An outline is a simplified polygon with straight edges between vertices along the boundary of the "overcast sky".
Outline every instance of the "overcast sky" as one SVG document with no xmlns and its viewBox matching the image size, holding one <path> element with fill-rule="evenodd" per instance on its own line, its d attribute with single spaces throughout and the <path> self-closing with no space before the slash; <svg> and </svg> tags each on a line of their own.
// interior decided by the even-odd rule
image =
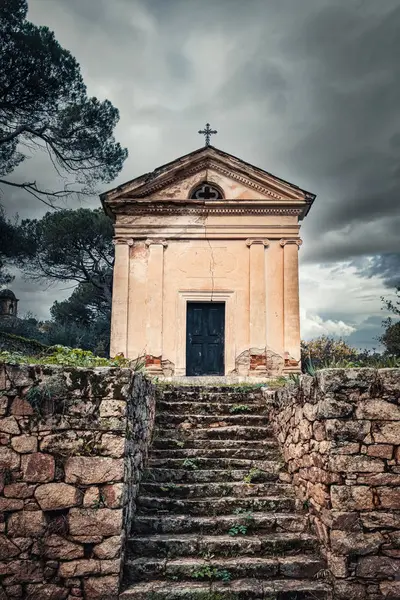
<svg viewBox="0 0 400 600">
<path fill-rule="evenodd" d="M 389 296 L 395 284 L 400 282 L 400 0 L 112 0 L 29 0 L 29 19 L 53 29 L 60 43 L 78 59 L 90 94 L 109 99 L 120 109 L 121 118 L 115 135 L 130 151 L 118 183 L 129 180 L 204 144 L 197 131 L 208 121 L 219 131 L 212 144 L 317 194 L 314 205 L 302 227 L 301 280 L 302 334 L 307 338 L 326 333 L 346 336 L 356 346 L 375 346 L 382 318 L 380 295 Z M 44 290 L 17 278 L 12 286 L 21 299 L 21 312 L 29 310 L 44 319 L 53 300 L 70 294 L 70 290 Z M 4 204 L 24 217 L 43 214 L 46 209 L 30 197 L 4 196 Z M 50 167 L 43 156 L 24 163 L 19 169 L 18 176 L 40 172 L 40 180 L 51 181 Z M 93 207 L 100 205 L 97 197 L 87 204 Z"/>
</svg>

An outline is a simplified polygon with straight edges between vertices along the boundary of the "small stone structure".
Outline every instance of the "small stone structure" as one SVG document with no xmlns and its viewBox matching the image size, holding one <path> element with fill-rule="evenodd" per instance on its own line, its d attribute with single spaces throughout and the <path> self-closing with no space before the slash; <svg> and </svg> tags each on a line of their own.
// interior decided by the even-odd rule
<svg viewBox="0 0 400 600">
<path fill-rule="evenodd" d="M 0 318 L 9 317 L 17 317 L 18 305 L 19 301 L 12 290 L 6 289 L 2 289 L 4 290 L 0 290 Z"/>
<path fill-rule="evenodd" d="M 32 600 L 113 599 L 118 597 L 120 574 L 126 536 L 135 506 L 135 498 L 152 431 L 155 408 L 152 384 L 141 375 L 132 373 L 127 369 L 100 368 L 92 369 L 0 365 L 0 376 L 0 599 L 28 598 Z"/>
<path fill-rule="evenodd" d="M 315 378 L 303 375 L 299 387 L 293 385 L 274 394 L 275 406 L 271 414 L 276 435 L 281 445 L 291 478 L 299 496 L 309 508 L 312 520 L 331 573 L 337 600 L 357 600 L 400 599 L 400 369 L 363 369 L 345 370 L 333 369 L 318 372 Z"/>
</svg>

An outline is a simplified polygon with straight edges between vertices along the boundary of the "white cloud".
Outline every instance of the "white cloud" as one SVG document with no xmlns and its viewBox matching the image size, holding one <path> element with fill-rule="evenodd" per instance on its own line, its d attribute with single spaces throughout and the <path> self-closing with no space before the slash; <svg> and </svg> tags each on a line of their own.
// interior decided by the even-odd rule
<svg viewBox="0 0 400 600">
<path fill-rule="evenodd" d="M 355 327 L 348 324 L 341 320 L 335 321 L 331 319 L 324 320 L 320 316 L 308 314 L 306 311 L 301 311 L 301 324 L 302 338 L 307 340 L 324 335 L 339 337 L 346 337 L 357 330 Z"/>
</svg>

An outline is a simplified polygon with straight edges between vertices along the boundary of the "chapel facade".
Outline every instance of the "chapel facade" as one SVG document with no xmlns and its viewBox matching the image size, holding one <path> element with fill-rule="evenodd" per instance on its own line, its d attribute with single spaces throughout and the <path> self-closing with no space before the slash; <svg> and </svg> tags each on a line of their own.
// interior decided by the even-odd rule
<svg viewBox="0 0 400 600">
<path fill-rule="evenodd" d="M 115 256 L 112 309 L 111 356 L 122 354 L 130 359 L 145 358 L 147 372 L 161 376 L 220 375 L 246 377 L 265 377 L 300 371 L 300 346 L 298 252 L 302 242 L 299 236 L 300 222 L 307 214 L 316 196 L 210 145 L 177 159 L 102 195 L 102 204 L 115 223 Z"/>
</svg>

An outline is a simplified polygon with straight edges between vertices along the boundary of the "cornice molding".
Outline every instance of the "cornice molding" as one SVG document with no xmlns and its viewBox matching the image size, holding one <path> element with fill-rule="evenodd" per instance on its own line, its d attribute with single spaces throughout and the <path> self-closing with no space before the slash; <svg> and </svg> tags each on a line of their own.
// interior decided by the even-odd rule
<svg viewBox="0 0 400 600">
<path fill-rule="evenodd" d="M 244 175 L 235 171 L 234 167 L 230 168 L 210 158 L 206 158 L 198 162 L 191 167 L 181 170 L 179 175 L 173 172 L 169 177 L 162 178 L 159 182 L 150 183 L 146 183 L 134 190 L 127 192 L 126 197 L 137 198 L 143 198 L 155 194 L 156 192 L 177 182 L 192 176 L 203 170 L 212 169 L 233 180 L 241 183 L 247 187 L 256 191 L 266 196 L 279 200 L 297 199 L 306 201 L 306 198 L 300 192 L 292 191 L 287 196 L 274 192 L 268 187 Z"/>
<path fill-rule="evenodd" d="M 186 214 L 191 214 L 206 215 L 210 214 L 223 215 L 228 214 L 251 215 L 255 214 L 272 215 L 281 215 L 298 216 L 303 213 L 303 207 L 294 208 L 258 207 L 253 207 L 249 206 L 239 207 L 221 207 L 199 205 L 189 206 L 187 203 L 182 206 L 172 205 L 165 206 L 149 204 L 145 206 L 141 205 L 121 206 L 116 212 L 121 214 L 128 215 L 161 214 Z"/>
</svg>

